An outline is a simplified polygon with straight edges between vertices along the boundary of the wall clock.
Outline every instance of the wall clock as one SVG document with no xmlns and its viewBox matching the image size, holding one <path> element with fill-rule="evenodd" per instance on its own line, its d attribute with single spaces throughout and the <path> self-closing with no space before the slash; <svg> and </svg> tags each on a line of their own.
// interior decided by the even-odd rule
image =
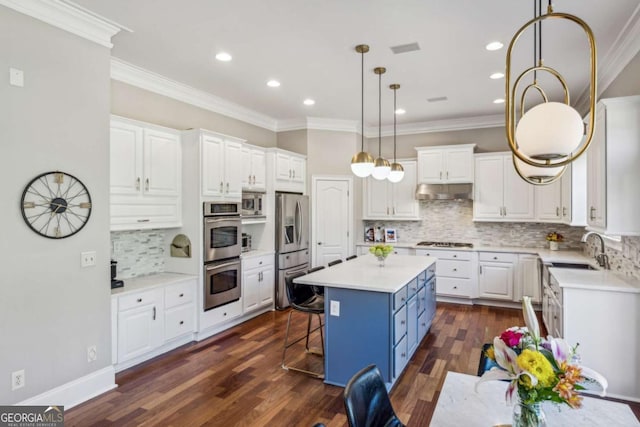
<svg viewBox="0 0 640 427">
<path fill-rule="evenodd" d="M 60 171 L 52 171 L 37 176 L 26 186 L 22 194 L 21 207 L 22 216 L 29 227 L 38 234 L 48 238 L 57 239 L 69 237 L 80 231 L 86 224 L 90 216 L 92 207 L 90 194 L 84 184 L 74 176 Z"/>
</svg>

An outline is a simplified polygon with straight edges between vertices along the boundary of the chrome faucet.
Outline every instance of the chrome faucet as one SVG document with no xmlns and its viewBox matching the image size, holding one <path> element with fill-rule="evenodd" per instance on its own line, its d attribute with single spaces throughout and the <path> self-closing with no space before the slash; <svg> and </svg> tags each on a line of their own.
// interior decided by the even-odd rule
<svg viewBox="0 0 640 427">
<path fill-rule="evenodd" d="M 605 269 L 609 270 L 610 268 L 608 257 L 605 253 L 605 246 L 603 237 L 595 231 L 590 231 L 582 235 L 581 242 L 586 242 L 588 237 L 591 235 L 595 235 L 599 238 L 601 246 L 601 250 L 600 254 L 593 255 L 598 263 L 599 266 Z"/>
</svg>

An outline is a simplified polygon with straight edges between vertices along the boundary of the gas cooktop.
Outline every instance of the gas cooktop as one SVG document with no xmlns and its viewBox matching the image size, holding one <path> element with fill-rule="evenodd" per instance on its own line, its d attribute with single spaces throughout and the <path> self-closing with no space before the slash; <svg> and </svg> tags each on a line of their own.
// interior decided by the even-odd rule
<svg viewBox="0 0 640 427">
<path fill-rule="evenodd" d="M 433 247 L 452 248 L 473 248 L 473 244 L 471 243 L 446 242 L 423 241 L 416 244 L 419 246 Z"/>
</svg>

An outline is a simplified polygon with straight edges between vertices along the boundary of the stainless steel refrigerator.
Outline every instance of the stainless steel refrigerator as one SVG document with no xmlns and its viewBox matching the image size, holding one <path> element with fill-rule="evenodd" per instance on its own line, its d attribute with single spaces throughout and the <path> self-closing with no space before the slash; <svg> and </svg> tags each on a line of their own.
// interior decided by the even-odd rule
<svg viewBox="0 0 640 427">
<path fill-rule="evenodd" d="M 289 305 L 286 293 L 286 278 L 294 273 L 302 271 L 306 272 L 309 267 L 309 201 L 308 196 L 286 193 L 276 193 L 276 228 L 275 232 L 276 258 L 276 272 L 277 282 L 275 292 L 276 309 L 286 309 Z"/>
</svg>

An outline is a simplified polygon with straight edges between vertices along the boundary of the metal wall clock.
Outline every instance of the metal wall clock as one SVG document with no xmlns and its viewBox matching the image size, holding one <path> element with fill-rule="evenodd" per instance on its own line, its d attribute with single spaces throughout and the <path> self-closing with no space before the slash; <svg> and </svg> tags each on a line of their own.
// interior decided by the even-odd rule
<svg viewBox="0 0 640 427">
<path fill-rule="evenodd" d="M 29 227 L 38 234 L 48 238 L 57 239 L 69 237 L 80 231 L 86 224 L 90 216 L 92 207 L 91 198 L 86 186 L 77 178 L 69 174 L 58 171 L 52 171 L 37 176 L 26 186 L 22 194 L 21 207 L 22 216 Z"/>
</svg>

